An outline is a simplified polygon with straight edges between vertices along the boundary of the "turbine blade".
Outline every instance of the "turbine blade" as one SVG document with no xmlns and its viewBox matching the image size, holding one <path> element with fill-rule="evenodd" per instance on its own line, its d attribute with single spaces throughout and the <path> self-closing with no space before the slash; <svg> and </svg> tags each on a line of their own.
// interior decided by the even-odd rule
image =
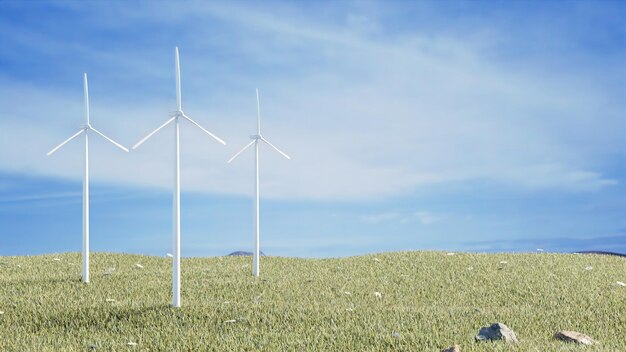
<svg viewBox="0 0 626 352">
<path fill-rule="evenodd" d="M 256 91 L 257 101 L 257 135 L 260 135 L 261 132 L 260 127 L 260 104 L 259 91 L 257 87 Z"/>
<path fill-rule="evenodd" d="M 176 119 L 176 117 L 175 116 L 166 121 L 166 122 L 142 139 L 131 148 L 134 149 L 135 149 L 145 142 L 148 139 L 157 132 Z"/>
<path fill-rule="evenodd" d="M 286 158 L 288 159 L 292 159 L 287 154 L 283 152 L 275 146 L 269 142 L 269 141 L 262 137 L 261 136 L 261 140 L 266 143 L 271 147 L 274 149 Z"/>
<path fill-rule="evenodd" d="M 119 148 L 125 151 L 125 152 L 129 152 L 129 150 L 123 146 L 113 140 L 102 133 L 96 129 L 92 127 L 88 128 L 90 129 L 98 134 Z"/>
<path fill-rule="evenodd" d="M 257 140 L 254 140 L 248 144 L 244 147 L 226 162 L 229 163 L 230 163 L 235 159 L 247 149 L 254 144 Z"/>
<path fill-rule="evenodd" d="M 177 110 L 180 111 L 182 110 L 181 91 L 180 73 L 180 69 L 179 50 L 177 46 L 175 49 L 175 54 L 176 76 L 176 90 L 177 106 Z"/>
<path fill-rule="evenodd" d="M 190 122 L 215 139 L 219 142 L 224 145 L 227 143 L 209 131 L 207 130 L 185 114 L 182 114 L 182 116 Z"/>
<path fill-rule="evenodd" d="M 83 128 L 57 146 L 47 153 L 47 156 L 49 156 L 55 152 L 60 148 L 86 130 Z"/>
<path fill-rule="evenodd" d="M 88 74 L 84 73 L 84 113 L 86 121 L 87 126 L 90 123 L 89 119 L 89 101 L 88 84 L 88 80 L 87 75 Z"/>
</svg>

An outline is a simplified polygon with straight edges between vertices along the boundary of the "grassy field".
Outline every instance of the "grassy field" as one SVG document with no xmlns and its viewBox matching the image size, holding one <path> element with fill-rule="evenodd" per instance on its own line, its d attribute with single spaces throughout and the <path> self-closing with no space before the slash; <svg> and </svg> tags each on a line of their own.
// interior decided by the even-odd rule
<svg viewBox="0 0 626 352">
<path fill-rule="evenodd" d="M 75 253 L 27 257 L 0 257 L 0 347 L 0 351 L 87 351 L 94 345 L 97 351 L 119 350 L 166 351 L 253 351 L 320 351 L 437 351 L 456 343 L 465 351 L 626 351 L 626 288 L 615 283 L 626 280 L 626 258 L 597 255 L 529 254 L 448 254 L 443 252 L 400 252 L 336 259 L 262 258 L 260 279 L 251 277 L 251 257 L 183 258 L 182 309 L 171 309 L 171 258 L 99 253 L 91 255 L 92 279 L 89 285 L 80 283 L 80 255 Z M 516 332 L 520 343 L 514 346 L 499 342 L 478 343 L 473 340 L 480 327 L 495 322 L 505 323 Z M 560 329 L 581 331 L 600 342 L 595 347 L 578 346 L 553 340 L 552 335 Z M 110 268 L 116 268 L 110 275 L 104 273 Z"/>
</svg>

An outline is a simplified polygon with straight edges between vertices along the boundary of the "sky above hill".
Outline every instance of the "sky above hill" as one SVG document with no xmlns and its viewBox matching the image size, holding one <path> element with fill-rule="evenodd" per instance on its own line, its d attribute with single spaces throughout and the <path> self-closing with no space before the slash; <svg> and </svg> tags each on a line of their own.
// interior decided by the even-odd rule
<svg viewBox="0 0 626 352">
<path fill-rule="evenodd" d="M 256 88 L 260 90 L 263 135 L 293 157 L 287 161 L 269 148 L 261 149 L 261 250 L 270 255 L 326 257 L 396 250 L 438 249 L 460 251 L 565 251 L 596 249 L 626 252 L 626 3 L 618 1 L 516 2 L 445 1 L 247 2 L 161 1 L 59 2 L 2 1 L 0 5 L 0 143 L 0 255 L 81 251 L 82 142 L 77 139 L 49 158 L 45 154 L 83 125 L 83 71 L 89 75 L 92 125 L 128 147 L 165 121 L 175 107 L 174 46 L 180 47 L 184 111 L 228 143 L 225 148 L 185 121 L 181 125 L 182 254 L 188 256 L 215 255 L 252 248 L 253 154 L 248 152 L 231 165 L 225 162 L 255 134 Z M 171 194 L 173 179 L 173 132 L 170 126 L 127 155 L 94 135 L 90 148 L 92 250 L 164 255 L 171 246 Z"/>
</svg>

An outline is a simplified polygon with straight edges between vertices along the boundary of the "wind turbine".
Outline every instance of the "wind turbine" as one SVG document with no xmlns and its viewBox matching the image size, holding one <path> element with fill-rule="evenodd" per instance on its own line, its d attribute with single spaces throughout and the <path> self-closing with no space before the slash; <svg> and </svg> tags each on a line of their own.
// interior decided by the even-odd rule
<svg viewBox="0 0 626 352">
<path fill-rule="evenodd" d="M 84 74 L 84 115 L 86 124 L 82 126 L 79 131 L 46 154 L 50 156 L 67 143 L 81 134 L 84 134 L 84 140 L 85 144 L 84 155 L 85 160 L 84 167 L 83 192 L 83 220 L 82 243 L 82 281 L 89 284 L 89 130 L 94 132 L 124 151 L 128 153 L 128 149 L 114 141 L 90 125 L 89 112 L 88 81 L 86 72 Z"/>
<path fill-rule="evenodd" d="M 260 242 L 259 213 L 259 196 L 260 192 L 259 183 L 259 142 L 264 142 L 286 158 L 291 159 L 288 155 L 276 147 L 261 135 L 260 120 L 260 111 L 259 92 L 257 87 L 256 91 L 257 101 L 257 134 L 249 136 L 252 140 L 252 141 L 235 154 L 228 162 L 229 164 L 253 144 L 255 149 L 255 193 L 254 220 L 255 228 L 254 232 L 255 240 L 255 246 L 253 256 L 253 275 L 257 277 L 259 276 L 259 255 L 260 247 L 259 240 Z"/>
<path fill-rule="evenodd" d="M 179 131 L 179 120 L 183 119 L 188 121 L 219 142 L 224 145 L 227 144 L 222 140 L 204 128 L 184 113 L 182 109 L 181 96 L 179 50 L 176 46 L 175 51 L 176 88 L 177 110 L 169 114 L 170 119 L 138 142 L 131 148 L 135 149 L 142 144 L 157 132 L 169 124 L 174 122 L 175 142 L 174 181 L 173 202 L 173 293 L 173 307 L 181 307 L 180 296 L 180 154 Z"/>
</svg>

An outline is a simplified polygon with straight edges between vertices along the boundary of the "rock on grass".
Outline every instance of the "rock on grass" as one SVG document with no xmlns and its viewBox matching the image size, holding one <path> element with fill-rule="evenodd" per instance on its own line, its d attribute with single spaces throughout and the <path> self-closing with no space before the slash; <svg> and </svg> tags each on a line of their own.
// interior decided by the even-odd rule
<svg viewBox="0 0 626 352">
<path fill-rule="evenodd" d="M 563 341 L 568 342 L 572 342 L 585 345 L 591 345 L 596 342 L 590 337 L 584 334 L 574 331 L 558 331 L 554 336 L 554 338 Z"/>
<path fill-rule="evenodd" d="M 478 335 L 475 337 L 476 341 L 491 340 L 504 340 L 508 343 L 517 343 L 518 340 L 514 331 L 509 328 L 504 324 L 500 323 L 494 323 L 490 326 L 486 327 L 482 327 L 479 331 Z"/>
</svg>

